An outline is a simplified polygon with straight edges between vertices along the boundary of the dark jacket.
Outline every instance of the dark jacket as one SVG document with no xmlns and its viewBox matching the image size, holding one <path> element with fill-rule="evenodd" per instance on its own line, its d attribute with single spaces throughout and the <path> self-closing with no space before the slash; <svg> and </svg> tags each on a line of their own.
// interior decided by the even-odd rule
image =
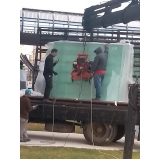
<svg viewBox="0 0 160 160">
<path fill-rule="evenodd" d="M 53 69 L 53 67 L 57 64 L 55 63 L 54 62 L 52 54 L 50 54 L 46 57 L 45 62 L 43 75 L 46 76 L 51 76 L 55 73 Z"/>
<path fill-rule="evenodd" d="M 93 63 L 92 62 L 92 67 L 91 72 L 93 72 L 97 70 L 106 70 L 107 65 L 108 53 L 108 49 L 105 50 L 105 52 L 104 54 L 101 47 L 99 47 L 94 51 L 96 54 L 96 56 Z"/>
<path fill-rule="evenodd" d="M 29 117 L 29 111 L 33 110 L 33 107 L 31 106 L 30 99 L 24 95 L 25 96 L 20 97 L 20 118 L 28 119 Z"/>
</svg>

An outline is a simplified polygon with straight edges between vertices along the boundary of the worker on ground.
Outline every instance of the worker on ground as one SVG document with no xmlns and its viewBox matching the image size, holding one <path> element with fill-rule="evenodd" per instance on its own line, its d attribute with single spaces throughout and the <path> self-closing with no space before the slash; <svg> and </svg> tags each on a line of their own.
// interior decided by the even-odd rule
<svg viewBox="0 0 160 160">
<path fill-rule="evenodd" d="M 24 94 L 21 98 L 20 96 L 20 142 L 26 142 L 31 140 L 28 138 L 27 131 L 27 126 L 28 122 L 29 114 L 30 111 L 37 108 L 37 104 L 36 106 L 31 106 L 30 99 L 28 98 L 31 94 L 31 92 L 28 88 L 26 91 L 25 89 L 25 96 Z"/>
<path fill-rule="evenodd" d="M 107 62 L 108 54 L 108 44 L 106 44 L 105 47 L 105 51 L 103 52 L 101 47 L 99 47 L 93 52 L 96 53 L 96 56 L 93 63 L 92 64 L 91 73 L 93 74 L 94 84 L 96 91 L 96 98 L 92 100 L 100 100 L 101 96 L 102 88 L 102 83 L 106 73 Z"/>
<path fill-rule="evenodd" d="M 54 75 L 58 75 L 58 73 L 53 70 L 53 68 L 58 62 L 58 60 L 54 62 L 54 59 L 53 58 L 57 55 L 58 51 L 57 49 L 52 49 L 50 54 L 46 57 L 45 61 L 44 70 L 43 74 L 45 79 L 46 85 L 44 93 L 44 96 L 43 101 L 50 102 L 51 102 L 49 99 L 50 92 L 52 88 L 52 76 Z"/>
</svg>

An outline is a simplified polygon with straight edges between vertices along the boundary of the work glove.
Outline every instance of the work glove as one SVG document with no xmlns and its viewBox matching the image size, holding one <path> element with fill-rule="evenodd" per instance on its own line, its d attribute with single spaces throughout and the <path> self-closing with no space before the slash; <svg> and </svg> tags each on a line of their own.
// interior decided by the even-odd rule
<svg viewBox="0 0 160 160">
<path fill-rule="evenodd" d="M 93 71 L 90 69 L 88 69 L 88 73 L 92 73 Z"/>
<path fill-rule="evenodd" d="M 91 70 L 88 70 L 89 73 L 93 75 L 95 73 Z"/>
<path fill-rule="evenodd" d="M 90 79 L 92 79 L 94 74 L 92 71 L 88 71 L 90 74 Z"/>
</svg>

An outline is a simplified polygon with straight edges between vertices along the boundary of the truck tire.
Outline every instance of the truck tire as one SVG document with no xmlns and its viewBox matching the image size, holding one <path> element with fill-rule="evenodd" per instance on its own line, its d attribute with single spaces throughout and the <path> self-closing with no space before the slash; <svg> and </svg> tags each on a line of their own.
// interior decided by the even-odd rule
<svg viewBox="0 0 160 160">
<path fill-rule="evenodd" d="M 115 142 L 121 139 L 125 134 L 125 126 L 123 125 L 117 125 L 117 134 L 113 141 L 114 142 Z"/>
<path fill-rule="evenodd" d="M 118 129 L 117 130 L 117 125 L 115 124 L 109 124 L 110 130 L 110 134 L 108 138 L 106 140 L 105 144 L 110 144 L 112 142 L 114 142 L 112 141 L 116 138 Z"/>
<path fill-rule="evenodd" d="M 85 122 L 83 125 L 83 134 L 86 140 L 91 144 L 97 145 L 100 146 L 106 144 L 110 144 L 108 143 L 112 142 L 115 137 L 117 133 L 117 126 L 115 125 L 110 124 L 106 123 L 94 122 L 92 123 L 93 131 L 93 143 L 92 140 L 92 134 L 91 123 L 89 122 Z"/>
</svg>

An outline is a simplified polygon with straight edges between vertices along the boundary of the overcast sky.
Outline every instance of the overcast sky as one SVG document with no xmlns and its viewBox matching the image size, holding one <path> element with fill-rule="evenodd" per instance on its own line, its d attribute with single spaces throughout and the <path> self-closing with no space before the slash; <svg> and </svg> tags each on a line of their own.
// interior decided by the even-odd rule
<svg viewBox="0 0 160 160">
<path fill-rule="evenodd" d="M 103 3 L 109 1 L 109 0 L 104 1 L 102 0 L 85 0 L 85 3 L 82 3 L 82 0 L 21 0 L 19 1 L 20 5 L 20 9 L 25 8 L 39 9 L 46 10 L 58 11 L 67 12 L 84 13 L 85 8 L 91 7 L 93 5 L 97 5 L 101 3 Z M 128 3 L 122 3 L 121 7 L 117 8 L 119 9 L 114 9 L 114 11 L 119 10 L 121 10 L 125 8 L 130 2 L 126 2 Z M 130 22 L 129 25 L 135 27 L 140 27 L 140 23 L 138 22 Z"/>
<path fill-rule="evenodd" d="M 49 10 L 58 11 L 71 12 L 80 13 L 84 13 L 84 9 L 90 7 L 90 6 L 100 4 L 102 2 L 106 2 L 108 1 L 98 0 L 84 0 L 86 1 L 78 0 L 20 0 L 19 3 L 21 8 L 19 9 L 26 8 L 40 9 Z M 125 7 L 128 3 L 123 3 L 121 9 Z"/>
</svg>

